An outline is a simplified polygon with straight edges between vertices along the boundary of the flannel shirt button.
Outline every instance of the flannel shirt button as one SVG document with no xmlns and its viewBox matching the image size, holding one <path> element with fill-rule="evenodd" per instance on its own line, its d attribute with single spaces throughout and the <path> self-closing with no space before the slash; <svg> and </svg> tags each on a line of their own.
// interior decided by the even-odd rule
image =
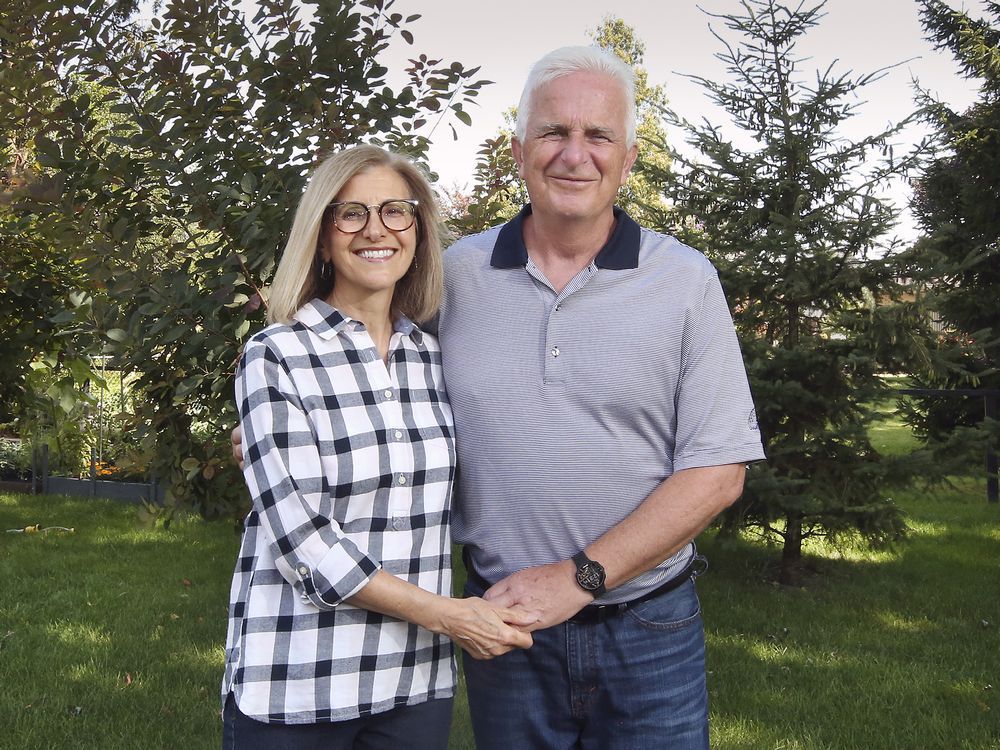
<svg viewBox="0 0 1000 750">
<path fill-rule="evenodd" d="M 305 564 L 301 564 L 296 568 L 299 575 L 304 577 L 309 575 L 309 568 Z"/>
<path fill-rule="evenodd" d="M 407 482 L 406 478 L 404 475 L 400 474 L 398 477 L 397 481 L 399 485 L 405 485 Z"/>
<path fill-rule="evenodd" d="M 394 433 L 394 435 L 395 439 L 400 440 L 402 439 L 403 435 L 402 431 L 398 430 L 397 429 Z"/>
</svg>

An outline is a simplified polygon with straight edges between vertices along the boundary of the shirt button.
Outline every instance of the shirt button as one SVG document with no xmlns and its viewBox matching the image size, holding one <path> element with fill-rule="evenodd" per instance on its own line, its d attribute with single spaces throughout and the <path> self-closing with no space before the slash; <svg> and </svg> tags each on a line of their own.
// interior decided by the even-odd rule
<svg viewBox="0 0 1000 750">
<path fill-rule="evenodd" d="M 557 304 L 554 309 L 556 310 L 554 311 L 561 311 L 562 307 L 562 305 L 561 304 Z"/>
<path fill-rule="evenodd" d="M 309 574 L 309 569 L 305 564 L 301 564 L 296 568 L 299 575 L 304 577 Z"/>
<path fill-rule="evenodd" d="M 387 399 L 391 399 L 393 395 L 393 394 L 392 390 L 388 389 L 384 391 L 384 397 Z"/>
<path fill-rule="evenodd" d="M 397 481 L 399 485 L 405 485 L 407 481 L 405 476 L 401 474 L 400 476 L 399 474 Z"/>
<path fill-rule="evenodd" d="M 553 348 L 552 346 L 551 353 L 552 357 L 557 357 L 560 355 L 560 351 L 558 346 L 554 346 Z"/>
<path fill-rule="evenodd" d="M 403 438 L 403 434 L 401 430 L 397 430 L 394 432 L 394 436 L 396 440 L 400 440 Z"/>
</svg>

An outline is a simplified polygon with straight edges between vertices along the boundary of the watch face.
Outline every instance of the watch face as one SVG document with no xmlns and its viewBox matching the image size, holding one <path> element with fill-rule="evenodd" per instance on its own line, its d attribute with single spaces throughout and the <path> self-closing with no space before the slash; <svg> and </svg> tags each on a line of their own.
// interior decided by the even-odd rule
<svg viewBox="0 0 1000 750">
<path fill-rule="evenodd" d="M 577 573 L 577 580 L 580 586 L 588 591 L 593 591 L 598 589 L 604 582 L 605 574 L 601 565 L 591 561 L 578 568 Z"/>
</svg>

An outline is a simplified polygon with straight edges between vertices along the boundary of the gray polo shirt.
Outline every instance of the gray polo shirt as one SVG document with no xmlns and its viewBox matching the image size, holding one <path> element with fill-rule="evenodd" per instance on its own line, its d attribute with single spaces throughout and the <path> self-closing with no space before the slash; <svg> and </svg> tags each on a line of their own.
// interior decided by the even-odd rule
<svg viewBox="0 0 1000 750">
<path fill-rule="evenodd" d="M 445 293 L 439 321 L 445 379 L 455 418 L 459 473 L 453 528 L 453 539 L 469 546 L 476 570 L 491 582 L 523 568 L 567 559 L 626 517 L 668 476 L 683 469 L 752 461 L 764 456 L 745 371 L 734 328 L 715 269 L 702 254 L 671 237 L 643 229 L 619 209 L 613 234 L 596 258 L 557 294 L 528 256 L 521 230 L 530 205 L 509 223 L 461 240 L 445 252 Z M 693 555 L 690 544 L 660 566 L 607 593 L 600 601 L 610 603 L 636 598 L 674 575 Z"/>
</svg>

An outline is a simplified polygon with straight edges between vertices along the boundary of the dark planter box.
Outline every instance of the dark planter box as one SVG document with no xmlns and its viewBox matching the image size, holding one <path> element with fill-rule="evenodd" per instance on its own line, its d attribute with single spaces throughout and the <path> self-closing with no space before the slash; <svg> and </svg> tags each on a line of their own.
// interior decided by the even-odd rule
<svg viewBox="0 0 1000 750">
<path fill-rule="evenodd" d="M 98 497 L 111 499 L 123 502 L 137 502 L 141 500 L 150 501 L 162 505 L 164 500 L 165 488 L 149 483 L 123 482 L 70 478 L 50 476 L 44 482 L 43 493 L 64 495 Z"/>
</svg>

